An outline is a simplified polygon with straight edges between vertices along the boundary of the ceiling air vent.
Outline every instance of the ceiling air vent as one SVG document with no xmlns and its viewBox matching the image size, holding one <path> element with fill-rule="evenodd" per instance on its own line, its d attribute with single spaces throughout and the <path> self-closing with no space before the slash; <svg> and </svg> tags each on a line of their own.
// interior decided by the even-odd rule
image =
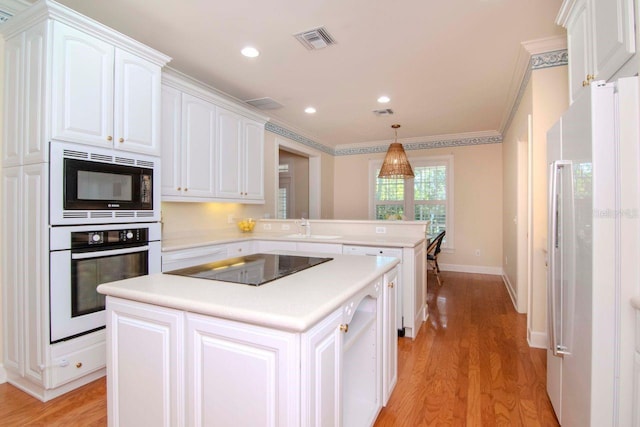
<svg viewBox="0 0 640 427">
<path fill-rule="evenodd" d="M 0 10 L 0 24 L 5 22 L 9 20 L 12 16 L 10 13 L 3 10 Z"/>
<path fill-rule="evenodd" d="M 381 109 L 377 110 L 374 110 L 373 113 L 377 116 L 382 116 L 393 115 L 394 113 L 392 109 Z"/>
<path fill-rule="evenodd" d="M 262 97 L 264 98 L 259 98 L 247 100 L 245 102 L 259 109 L 266 110 L 271 110 L 278 109 L 284 106 L 271 98 L 267 97 Z"/>
<path fill-rule="evenodd" d="M 324 48 L 330 45 L 337 44 L 335 40 L 328 32 L 325 27 L 320 27 L 312 29 L 293 35 L 301 43 L 309 50 L 315 50 L 319 49 Z"/>
</svg>

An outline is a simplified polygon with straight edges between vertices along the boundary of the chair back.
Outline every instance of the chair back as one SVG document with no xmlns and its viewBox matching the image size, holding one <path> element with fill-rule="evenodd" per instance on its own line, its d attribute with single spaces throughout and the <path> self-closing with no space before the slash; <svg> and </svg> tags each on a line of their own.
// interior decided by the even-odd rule
<svg viewBox="0 0 640 427">
<path fill-rule="evenodd" d="M 428 247 L 426 252 L 427 254 L 438 255 L 440 252 L 442 242 L 444 237 L 446 233 L 446 230 L 438 234 L 436 238 L 432 241 Z"/>
</svg>

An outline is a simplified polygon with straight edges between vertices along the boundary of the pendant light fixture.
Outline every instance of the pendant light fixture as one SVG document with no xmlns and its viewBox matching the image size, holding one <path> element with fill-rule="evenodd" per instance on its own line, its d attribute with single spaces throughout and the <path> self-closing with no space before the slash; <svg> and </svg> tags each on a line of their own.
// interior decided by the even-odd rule
<svg viewBox="0 0 640 427">
<path fill-rule="evenodd" d="M 390 144 L 379 173 L 378 178 L 397 178 L 408 179 L 414 177 L 414 173 L 401 143 L 397 143 L 397 129 L 401 127 L 398 123 L 391 126 L 395 132 L 395 141 Z"/>
</svg>

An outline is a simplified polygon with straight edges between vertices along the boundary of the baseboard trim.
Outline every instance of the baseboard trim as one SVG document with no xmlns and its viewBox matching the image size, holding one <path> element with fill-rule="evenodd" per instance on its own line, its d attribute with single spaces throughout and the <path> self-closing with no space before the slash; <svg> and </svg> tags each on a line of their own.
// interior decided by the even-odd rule
<svg viewBox="0 0 640 427">
<path fill-rule="evenodd" d="M 530 347 L 536 348 L 547 349 L 547 336 L 546 332 L 542 332 L 532 331 L 529 328 L 527 331 L 527 340 Z"/>
<path fill-rule="evenodd" d="M 503 282 L 504 283 L 509 295 L 515 310 L 518 312 L 517 307 L 517 297 L 514 292 L 513 287 L 507 275 L 503 272 L 501 276 L 502 276 Z"/>
<path fill-rule="evenodd" d="M 4 364 L 0 364 L 0 384 L 7 382 L 7 372 L 3 365 Z"/>
<path fill-rule="evenodd" d="M 501 267 L 487 266 L 466 265 L 450 264 L 439 264 L 440 270 L 444 271 L 457 272 L 472 273 L 483 274 L 498 275 L 502 275 L 503 271 Z"/>
</svg>

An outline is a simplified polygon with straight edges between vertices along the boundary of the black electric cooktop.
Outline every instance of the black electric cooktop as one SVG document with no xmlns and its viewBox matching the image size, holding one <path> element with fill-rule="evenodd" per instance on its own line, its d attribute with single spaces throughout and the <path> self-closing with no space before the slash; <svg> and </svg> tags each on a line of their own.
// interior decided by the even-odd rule
<svg viewBox="0 0 640 427">
<path fill-rule="evenodd" d="M 196 278 L 215 280 L 249 285 L 258 286 L 331 260 L 334 258 L 327 258 L 259 253 L 251 255 L 223 260 L 167 272 L 165 274 L 170 274 Z"/>
</svg>

